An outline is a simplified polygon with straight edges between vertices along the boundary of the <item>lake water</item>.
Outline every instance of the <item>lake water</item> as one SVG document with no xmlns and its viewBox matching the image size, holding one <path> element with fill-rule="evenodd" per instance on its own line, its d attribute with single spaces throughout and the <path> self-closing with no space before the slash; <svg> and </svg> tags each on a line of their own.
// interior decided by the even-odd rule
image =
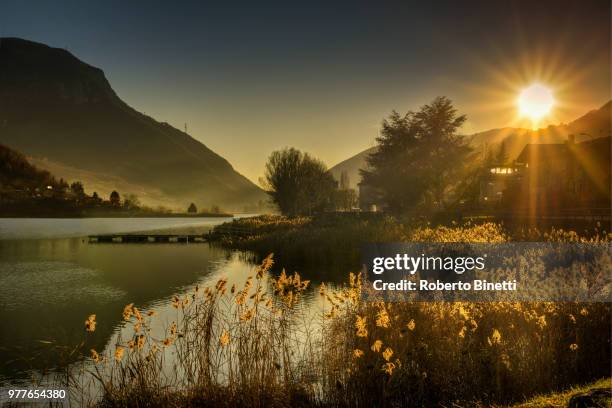
<svg viewBox="0 0 612 408">
<path fill-rule="evenodd" d="M 66 219 L 48 218 L 0 218 L 0 240 L 81 237 L 89 235 L 142 231 L 187 227 L 209 228 L 228 220 L 228 217 L 184 218 L 148 218 L 70 218 Z"/>
<path fill-rule="evenodd" d="M 90 244 L 85 237 L 89 234 L 157 230 L 204 232 L 228 218 L 152 218 L 118 219 L 102 218 L 98 219 L 0 219 L 0 363 L 0 385 L 5 386 L 11 383 L 26 382 L 37 369 L 58 367 L 66 353 L 57 347 L 77 344 L 87 338 L 86 347 L 103 351 L 122 328 L 121 311 L 126 304 L 133 303 L 142 310 L 155 309 L 160 315 L 160 321 L 171 320 L 171 300 L 174 295 L 182 295 L 197 285 L 204 286 L 215 282 L 221 277 L 227 277 L 232 282 L 242 284 L 255 267 L 248 253 L 221 249 L 205 243 L 197 244 Z M 85 319 L 91 313 L 97 314 L 98 325 L 95 333 L 86 336 L 82 326 Z"/>
</svg>

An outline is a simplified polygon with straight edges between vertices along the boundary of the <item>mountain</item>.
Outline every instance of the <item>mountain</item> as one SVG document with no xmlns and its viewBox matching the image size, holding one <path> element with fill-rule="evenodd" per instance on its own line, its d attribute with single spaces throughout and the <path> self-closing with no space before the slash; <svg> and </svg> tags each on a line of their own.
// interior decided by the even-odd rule
<svg viewBox="0 0 612 408">
<path fill-rule="evenodd" d="M 358 170 L 364 168 L 366 164 L 366 159 L 368 155 L 376 151 L 376 147 L 371 147 L 333 166 L 329 171 L 337 181 L 339 181 L 342 173 L 344 172 L 348 175 L 349 181 L 349 187 L 357 190 L 361 177 Z"/>
<path fill-rule="evenodd" d="M 226 160 L 184 132 L 136 111 L 120 99 L 111 87 L 102 70 L 82 62 L 68 51 L 17 38 L 0 38 L 0 142 L 32 157 L 35 164 L 52 170 L 56 176 L 70 180 L 81 177 L 85 185 L 103 189 L 123 188 L 125 193 L 139 193 L 143 202 L 151 205 L 172 203 L 181 208 L 193 201 L 201 208 L 216 204 L 229 209 L 238 209 L 265 199 L 265 193 L 246 178 L 235 171 Z"/>
<path fill-rule="evenodd" d="M 545 128 L 533 130 L 518 128 L 509 128 L 495 129 L 477 133 L 468 137 L 473 147 L 478 148 L 487 146 L 494 149 L 503 142 L 510 159 L 516 159 L 526 144 L 552 144 L 565 142 L 570 134 L 576 135 L 576 142 L 609 136 L 611 132 L 612 112 L 612 101 L 609 101 L 598 109 L 593 110 L 567 124 L 551 125 Z"/>
<path fill-rule="evenodd" d="M 56 186 L 58 184 L 54 177 L 47 171 L 39 169 L 30 163 L 25 156 L 18 152 L 0 144 L 0 192 L 38 188 L 49 185 Z"/>
<path fill-rule="evenodd" d="M 598 109 L 591 111 L 568 124 L 552 125 L 545 128 L 534 130 L 519 128 L 503 128 L 484 131 L 466 137 L 475 150 L 489 149 L 496 150 L 503 141 L 508 156 L 510 160 L 516 159 L 526 144 L 533 143 L 564 143 L 570 134 L 575 135 L 577 142 L 611 135 L 612 109 L 612 100 L 608 102 Z M 377 147 L 371 147 L 333 166 L 330 171 L 336 180 L 340 180 L 340 176 L 343 171 L 347 172 L 351 187 L 356 188 L 361 179 L 358 170 L 365 167 L 367 155 L 375 151 Z"/>
</svg>

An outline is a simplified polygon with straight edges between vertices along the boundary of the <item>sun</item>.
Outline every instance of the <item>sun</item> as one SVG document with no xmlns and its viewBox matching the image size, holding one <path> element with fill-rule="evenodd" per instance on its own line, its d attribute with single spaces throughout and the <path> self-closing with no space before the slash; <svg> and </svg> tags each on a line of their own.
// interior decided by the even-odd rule
<svg viewBox="0 0 612 408">
<path fill-rule="evenodd" d="M 521 116 L 528 117 L 534 122 L 536 122 L 545 116 L 549 114 L 555 102 L 552 91 L 544 85 L 538 84 L 533 84 L 523 90 L 522 90 L 518 98 L 518 107 Z"/>
</svg>

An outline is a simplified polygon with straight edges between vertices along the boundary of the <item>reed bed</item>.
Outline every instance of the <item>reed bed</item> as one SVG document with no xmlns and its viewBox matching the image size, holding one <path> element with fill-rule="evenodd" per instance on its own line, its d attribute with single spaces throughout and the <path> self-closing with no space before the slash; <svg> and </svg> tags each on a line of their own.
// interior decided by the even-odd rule
<svg viewBox="0 0 612 408">
<path fill-rule="evenodd" d="M 408 303 L 363 302 L 361 275 L 352 273 L 344 285 L 314 287 L 298 274 L 272 273 L 273 257 L 269 254 L 241 287 L 229 286 L 224 278 L 211 287 L 199 288 L 171 302 L 178 316 L 159 337 L 151 328 L 156 316 L 154 310 L 144 313 L 132 304 L 126 306 L 122 317 L 130 334 L 102 352 L 91 349 L 79 378 L 89 377 L 101 392 L 86 404 L 111 407 L 190 406 L 253 407 L 488 406 L 520 402 L 534 395 L 560 390 L 610 376 L 611 307 L 609 303 L 554 303 L 546 302 L 508 303 L 434 302 Z M 497 224 L 474 226 L 425 227 L 403 232 L 407 239 L 425 241 L 502 242 L 510 239 Z M 584 239 L 572 232 L 557 230 L 541 236 L 543 240 L 608 242 L 608 233 Z M 304 303 L 304 293 L 310 290 L 322 297 L 326 305 L 314 317 Z M 90 315 L 85 321 L 85 332 L 96 331 L 96 315 Z M 82 381 L 70 383 L 75 394 L 87 392 Z"/>
</svg>

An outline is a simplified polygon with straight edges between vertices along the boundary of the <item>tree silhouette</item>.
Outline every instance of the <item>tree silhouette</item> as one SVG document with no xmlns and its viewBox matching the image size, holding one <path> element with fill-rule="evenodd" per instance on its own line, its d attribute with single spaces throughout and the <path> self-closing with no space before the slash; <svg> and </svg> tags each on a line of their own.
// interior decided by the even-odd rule
<svg viewBox="0 0 612 408">
<path fill-rule="evenodd" d="M 307 154 L 293 148 L 289 148 L 281 151 L 274 151 L 270 156 L 266 165 L 264 182 L 269 195 L 283 214 L 291 216 L 309 214 L 321 211 L 331 205 L 336 182 L 323 163 Z"/>
<path fill-rule="evenodd" d="M 114 190 L 114 191 L 111 192 L 109 199 L 111 205 L 115 206 L 119 206 L 120 204 L 120 196 L 118 192 Z"/>
<path fill-rule="evenodd" d="M 79 181 L 75 181 L 70 185 L 70 189 L 73 194 L 78 198 L 82 198 L 85 194 L 83 184 Z"/>
<path fill-rule="evenodd" d="M 340 190 L 346 190 L 350 188 L 350 179 L 347 171 L 345 170 L 341 171 L 340 180 L 339 186 Z"/>
<path fill-rule="evenodd" d="M 361 170 L 364 184 L 373 187 L 378 193 L 378 199 L 387 206 L 388 210 L 394 213 L 401 214 L 421 204 L 428 208 L 441 203 L 452 176 L 464 157 L 470 150 L 461 136 L 457 135 L 457 131 L 466 120 L 465 115 L 458 115 L 451 101 L 445 97 L 438 97 L 429 104 L 424 106 L 417 112 L 409 112 L 402 116 L 395 111 L 383 122 L 381 133 L 377 140 L 379 148 L 366 159 L 370 170 Z"/>
<path fill-rule="evenodd" d="M 188 208 L 187 211 L 189 213 L 193 214 L 197 213 L 197 208 L 195 204 L 193 203 L 191 203 Z"/>
</svg>

